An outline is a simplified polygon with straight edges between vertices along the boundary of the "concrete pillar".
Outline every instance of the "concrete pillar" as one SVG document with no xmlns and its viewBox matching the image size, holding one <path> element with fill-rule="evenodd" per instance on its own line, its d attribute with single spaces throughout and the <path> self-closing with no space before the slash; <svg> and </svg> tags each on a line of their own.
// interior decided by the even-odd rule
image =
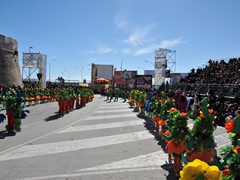
<svg viewBox="0 0 240 180">
<path fill-rule="evenodd" d="M 18 42 L 14 39 L 10 37 L 7 37 L 3 35 L 0 35 L 0 85 L 7 86 L 19 86 L 23 87 L 21 72 L 20 70 L 18 56 Z"/>
</svg>

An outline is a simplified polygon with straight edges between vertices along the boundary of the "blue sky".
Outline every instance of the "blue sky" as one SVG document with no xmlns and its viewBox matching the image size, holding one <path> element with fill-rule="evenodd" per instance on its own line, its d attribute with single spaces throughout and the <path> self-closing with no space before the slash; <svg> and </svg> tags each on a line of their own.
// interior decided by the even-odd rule
<svg viewBox="0 0 240 180">
<path fill-rule="evenodd" d="M 39 52 L 46 54 L 49 62 L 55 59 L 51 64 L 51 79 L 53 80 L 62 75 L 66 79 L 77 80 L 81 80 L 81 71 L 78 69 L 83 69 L 82 78 L 90 81 L 90 68 L 89 64 L 93 63 L 98 64 L 112 64 L 120 71 L 122 60 L 122 68 L 129 70 L 137 70 L 139 74 L 143 74 L 143 69 L 149 70 L 153 69 L 153 65 L 144 61 L 154 62 L 155 50 L 162 48 L 166 48 L 170 50 L 176 51 L 176 72 L 185 73 L 204 64 L 210 59 L 219 59 L 240 56 L 240 0 L 142 0 L 28 0 L 1 0 L 0 17 L 1 17 L 0 34 L 17 39 L 19 47 L 19 55 L 20 65 L 22 62 L 22 52 L 29 53 L 29 47 L 33 47 L 30 52 Z"/>
</svg>

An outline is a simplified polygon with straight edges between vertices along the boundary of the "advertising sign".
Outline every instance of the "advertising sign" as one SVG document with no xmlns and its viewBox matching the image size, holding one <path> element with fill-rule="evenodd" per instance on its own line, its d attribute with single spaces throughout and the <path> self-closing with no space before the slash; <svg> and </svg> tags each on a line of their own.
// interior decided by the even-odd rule
<svg viewBox="0 0 240 180">
<path fill-rule="evenodd" d="M 135 84 L 135 78 L 137 74 L 137 71 L 115 71 L 114 74 L 114 83 L 117 84 Z"/>
<path fill-rule="evenodd" d="M 22 66 L 25 68 L 38 68 L 39 66 L 39 55 L 41 54 L 37 53 L 23 53 L 23 62 Z"/>
<path fill-rule="evenodd" d="M 170 76 L 170 83 L 171 85 L 175 85 L 175 84 L 179 83 L 179 82 L 182 76 L 182 78 L 183 78 L 187 76 L 189 74 L 187 73 L 171 73 Z"/>
<path fill-rule="evenodd" d="M 46 69 L 47 59 L 47 55 L 41 54 L 39 54 L 39 73 L 43 74 L 42 75 L 42 77 L 39 83 L 40 85 L 40 87 L 45 88 L 46 88 L 46 78 L 47 80 L 46 73 Z"/>
<path fill-rule="evenodd" d="M 165 70 L 167 66 L 166 56 L 167 52 L 165 49 L 159 49 L 161 50 L 156 50 L 155 53 L 155 69 L 154 84 L 156 85 L 160 85 L 164 82 L 165 78 Z"/>
<path fill-rule="evenodd" d="M 144 75 L 152 75 L 153 78 L 155 75 L 155 70 L 144 70 Z"/>
<path fill-rule="evenodd" d="M 135 84 L 136 88 L 141 88 L 145 89 L 152 88 L 152 75 L 137 75 L 135 80 Z"/>
</svg>

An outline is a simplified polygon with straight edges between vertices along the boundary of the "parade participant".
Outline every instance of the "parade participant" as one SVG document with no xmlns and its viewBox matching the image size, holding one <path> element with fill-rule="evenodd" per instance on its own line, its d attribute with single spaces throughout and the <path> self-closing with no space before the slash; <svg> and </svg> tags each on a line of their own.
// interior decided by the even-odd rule
<svg viewBox="0 0 240 180">
<path fill-rule="evenodd" d="M 62 117 L 64 116 L 66 112 L 67 100 L 67 93 L 65 89 L 63 87 L 60 91 L 60 96 L 58 100 L 56 101 L 58 101 L 59 109 L 59 116 Z"/>
<path fill-rule="evenodd" d="M 3 121 L 6 120 L 6 116 L 5 115 L 0 113 L 0 122 L 1 123 L 5 122 Z M 4 138 L 3 134 L 0 133 L 0 139 Z M 1 107 L 0 109 L 0 112 L 2 111 Z"/>
<path fill-rule="evenodd" d="M 233 118 L 229 116 L 229 117 L 226 118 L 226 124 L 225 126 L 226 132 L 230 134 L 231 145 L 226 146 L 225 148 L 221 148 L 221 158 L 218 157 L 216 152 L 215 150 L 215 154 L 213 157 L 214 162 L 213 163 L 218 166 L 221 170 L 223 174 L 223 176 L 230 180 L 234 179 L 235 180 L 240 179 L 240 173 L 239 169 L 240 165 L 240 118 L 239 116 L 233 119 Z"/>
<path fill-rule="evenodd" d="M 123 91 L 123 97 L 124 101 L 122 102 L 126 102 L 127 96 L 127 90 L 125 88 Z"/>
<path fill-rule="evenodd" d="M 106 101 L 110 100 L 109 99 L 109 88 L 106 88 L 106 94 L 107 98 Z"/>
<path fill-rule="evenodd" d="M 186 113 L 180 113 L 180 111 L 178 111 L 173 115 L 172 120 L 173 125 L 172 128 L 170 130 L 170 136 L 166 136 L 165 134 L 161 134 L 162 138 L 168 141 L 166 147 L 168 150 L 169 154 L 172 154 L 174 158 L 174 168 L 175 176 L 178 177 L 179 177 L 180 170 L 182 165 L 181 164 L 181 159 L 182 155 L 184 152 L 185 147 L 184 145 L 185 139 L 188 133 L 187 121 L 188 117 Z"/>
<path fill-rule="evenodd" d="M 114 102 L 117 101 L 118 101 L 119 95 L 119 89 L 115 89 L 115 97 Z"/>
<path fill-rule="evenodd" d="M 111 88 L 109 88 L 109 93 L 110 103 L 113 97 L 113 89 Z"/>
<path fill-rule="evenodd" d="M 208 104 L 207 100 L 203 99 L 201 103 L 202 104 L 202 108 L 200 112 L 200 116 L 199 116 L 194 120 L 193 124 L 193 128 L 190 130 L 185 142 L 186 152 L 184 155 L 184 160 L 185 164 L 186 164 L 195 160 L 196 159 L 198 159 L 207 163 L 211 162 L 212 156 L 211 150 L 215 148 L 216 145 L 214 139 L 213 133 L 215 129 L 214 125 L 214 121 L 215 117 L 214 118 L 213 110 L 209 109 L 208 108 Z"/>
<path fill-rule="evenodd" d="M 14 130 L 19 131 L 21 130 L 21 119 L 25 118 L 26 116 L 25 112 L 28 112 L 29 114 L 29 111 L 24 111 L 24 107 L 22 104 L 23 99 L 21 96 L 17 96 L 20 94 L 15 89 L 11 88 L 7 91 L 5 91 L 5 99 L 3 103 L 6 108 L 7 113 L 6 111 L 8 122 L 6 128 L 9 133 L 15 133 Z"/>
<path fill-rule="evenodd" d="M 77 88 L 76 93 L 76 109 L 80 109 L 81 105 L 80 107 L 80 100 L 81 92 L 79 88 Z"/>
</svg>

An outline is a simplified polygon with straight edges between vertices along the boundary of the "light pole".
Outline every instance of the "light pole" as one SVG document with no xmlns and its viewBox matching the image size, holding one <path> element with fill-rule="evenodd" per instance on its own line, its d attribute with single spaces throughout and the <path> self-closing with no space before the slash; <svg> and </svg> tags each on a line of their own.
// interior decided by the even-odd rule
<svg viewBox="0 0 240 180">
<path fill-rule="evenodd" d="M 137 68 L 139 68 L 145 71 L 145 69 L 141 67 L 137 66 Z"/>
<path fill-rule="evenodd" d="M 122 70 L 122 63 L 124 59 L 122 59 L 121 62 L 121 72 Z"/>
<path fill-rule="evenodd" d="M 31 49 L 34 47 L 29 47 L 29 53 L 31 53 Z"/>
<path fill-rule="evenodd" d="M 153 70 L 155 70 L 155 65 L 153 63 L 146 60 L 144 61 L 153 65 Z M 154 82 L 153 86 L 155 87 L 155 77 L 154 78 Z M 155 76 L 155 72 L 154 75 Z"/>
<path fill-rule="evenodd" d="M 31 78 L 30 77 L 31 73 L 30 72 L 31 71 L 29 66 L 29 80 L 29 82 Z M 29 47 L 29 53 L 31 53 L 31 49 L 34 47 Z M 29 59 L 28 63 L 30 63 L 31 60 L 29 55 Z"/>
<path fill-rule="evenodd" d="M 69 80 L 69 72 L 67 70 L 63 70 L 66 71 L 68 74 L 68 82 Z"/>
<path fill-rule="evenodd" d="M 82 75 L 83 73 L 83 66 L 82 69 L 80 69 L 77 67 L 75 68 L 81 71 L 81 82 L 83 83 Z"/>
<path fill-rule="evenodd" d="M 153 63 L 146 60 L 144 61 L 153 65 L 155 68 L 155 65 Z"/>
<path fill-rule="evenodd" d="M 50 83 L 51 75 L 51 63 L 54 61 L 56 60 L 54 59 L 49 63 L 50 62 L 46 62 L 49 64 L 49 81 Z"/>
</svg>

